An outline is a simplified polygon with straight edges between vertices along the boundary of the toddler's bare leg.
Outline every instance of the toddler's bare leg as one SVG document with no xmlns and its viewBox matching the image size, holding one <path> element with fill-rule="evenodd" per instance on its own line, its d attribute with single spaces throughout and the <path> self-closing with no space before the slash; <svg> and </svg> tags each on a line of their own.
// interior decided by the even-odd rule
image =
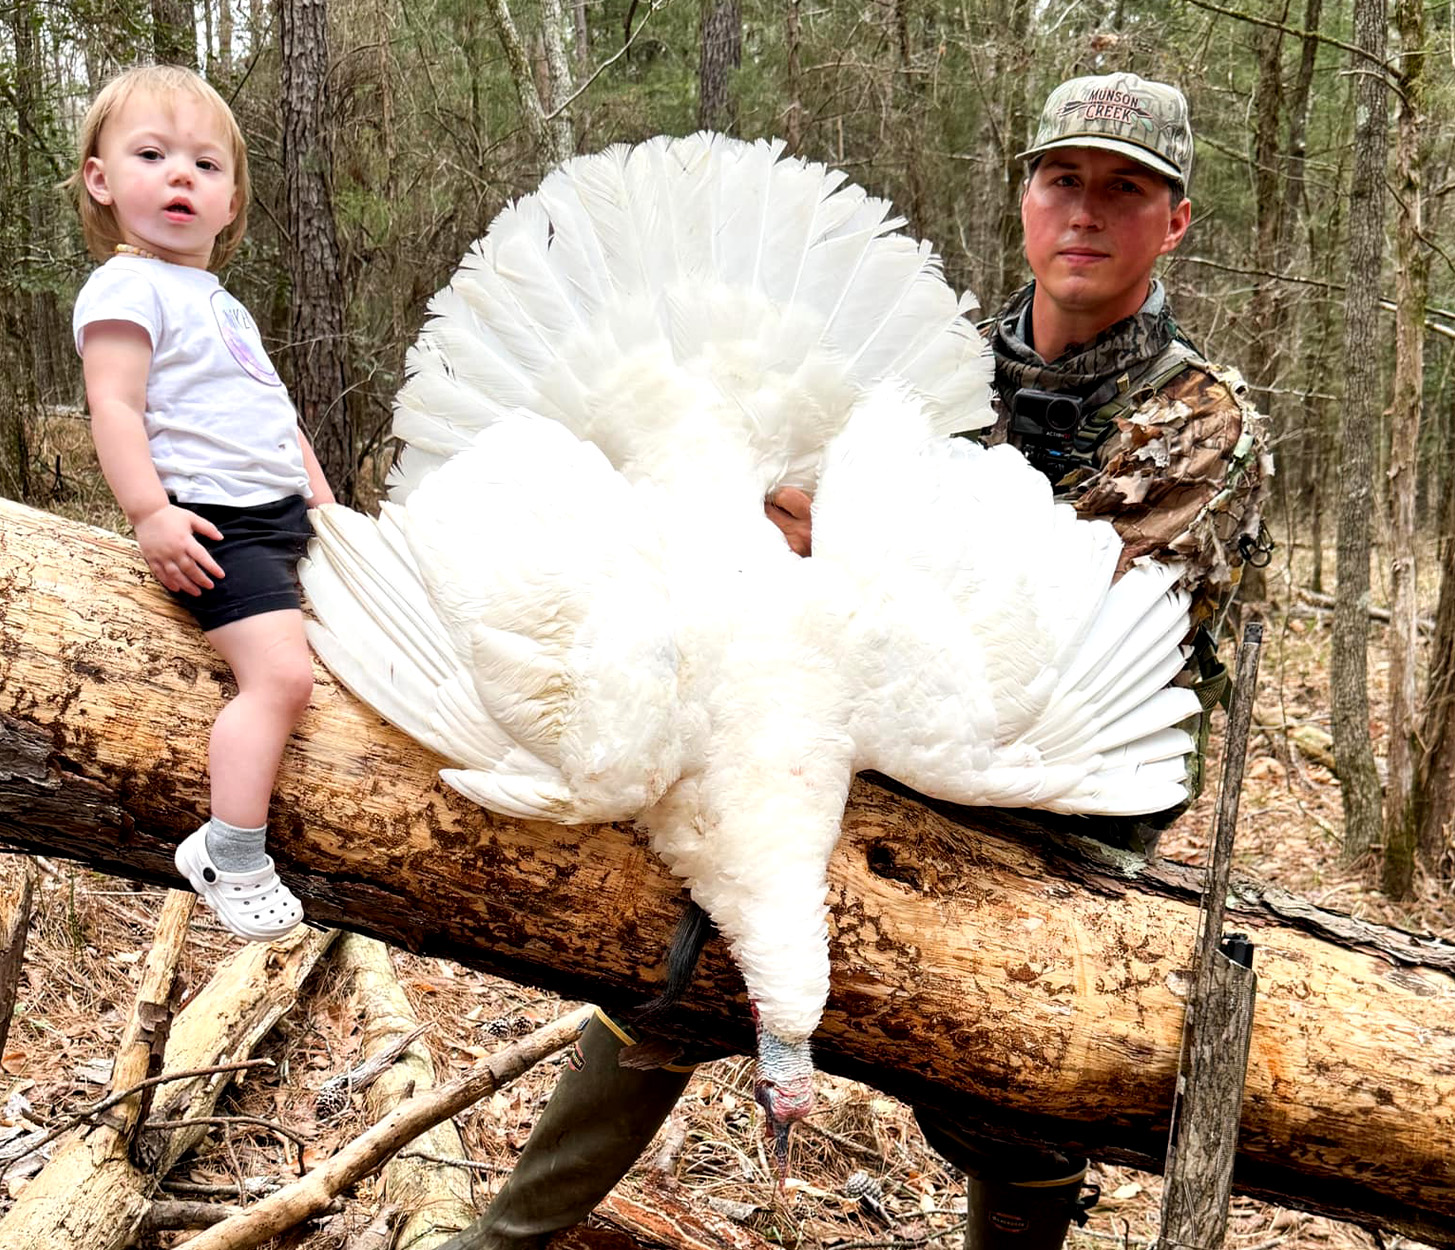
<svg viewBox="0 0 1455 1250">
<path fill-rule="evenodd" d="M 302 611 L 291 609 L 261 614 L 211 630 L 205 635 L 232 670 L 239 686 L 238 695 L 223 708 L 212 728 L 209 755 L 213 817 L 242 833 L 254 834 L 257 842 L 255 862 L 261 864 L 263 833 L 281 754 L 288 738 L 307 705 L 312 689 L 312 663 L 304 632 Z M 236 863 L 236 848 L 217 848 L 231 863 L 219 867 L 241 868 L 249 865 Z"/>
</svg>

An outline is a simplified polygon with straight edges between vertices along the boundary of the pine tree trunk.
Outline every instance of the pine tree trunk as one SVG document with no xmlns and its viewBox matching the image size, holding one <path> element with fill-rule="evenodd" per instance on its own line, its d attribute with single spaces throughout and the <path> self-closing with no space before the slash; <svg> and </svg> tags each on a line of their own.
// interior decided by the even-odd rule
<svg viewBox="0 0 1455 1250">
<path fill-rule="evenodd" d="M 282 95 L 282 137 L 289 245 L 286 249 L 292 293 L 290 335 L 293 346 L 292 398 L 333 492 L 341 502 L 352 502 L 356 481 L 356 447 L 348 399 L 343 289 L 331 187 L 333 157 L 328 86 L 330 82 L 326 1 L 322 0 L 279 0 Z"/>
<path fill-rule="evenodd" d="M 784 131 L 788 154 L 799 155 L 802 151 L 803 142 L 802 123 L 803 118 L 801 60 L 802 33 L 801 28 L 801 0 L 788 0 L 785 10 L 785 39 L 787 59 L 787 100 Z"/>
<path fill-rule="evenodd" d="M 1056 1140 L 1099 1158 L 1159 1167 L 1167 1135 L 1202 873 L 1172 863 L 1149 867 L 1014 813 L 942 811 L 861 780 L 855 785 L 830 873 L 832 994 L 815 1046 L 822 1065 L 913 1099 L 951 1106 L 998 1134 Z M 509 821 L 483 812 L 439 783 L 440 761 L 379 720 L 320 672 L 314 703 L 284 755 L 269 848 L 313 920 L 363 930 L 401 947 L 460 959 L 516 980 L 619 1006 L 648 997 L 661 985 L 660 959 L 680 909 L 680 890 L 638 831 L 622 826 L 582 829 Z M 205 802 L 206 735 L 232 680 L 226 667 L 148 577 L 131 542 L 1 502 L 0 537 L 9 575 L 0 581 L 0 840 L 145 879 L 175 883 L 171 852 Z M 1455 1247 L 1455 1174 L 1449 1167 L 1449 1110 L 1455 1103 L 1455 948 L 1327 913 L 1279 891 L 1235 881 L 1228 925 L 1251 933 L 1260 988 L 1237 1173 L 1241 1190 Z M 752 1036 L 741 980 L 718 942 L 709 943 L 678 1025 L 701 1042 L 746 1049 Z"/>
<path fill-rule="evenodd" d="M 1395 185 L 1396 217 L 1396 366 L 1391 418 L 1390 482 L 1391 626 L 1389 633 L 1389 766 L 1384 812 L 1383 888 L 1392 898 L 1406 898 L 1411 888 L 1418 837 L 1416 771 L 1421 749 L 1416 735 L 1417 593 L 1416 545 L 1417 541 L 1418 447 L 1424 391 L 1424 322 L 1429 283 L 1429 254 L 1422 239 L 1425 105 L 1425 24 L 1423 0 L 1395 0 L 1395 18 L 1401 45 L 1400 90 L 1398 100 Z"/>
<path fill-rule="evenodd" d="M 184 66 L 196 70 L 198 66 L 195 11 L 192 0 L 150 0 L 153 29 L 153 50 L 158 63 Z"/>
<path fill-rule="evenodd" d="M 1385 60 L 1385 0 L 1355 0 L 1355 43 L 1369 55 L 1353 57 L 1356 117 L 1354 163 L 1349 200 L 1349 248 L 1345 329 L 1345 398 L 1340 419 L 1336 555 L 1337 581 L 1331 657 L 1333 727 L 1344 811 L 1344 857 L 1352 861 L 1370 852 L 1380 839 L 1382 795 L 1370 737 L 1367 664 L 1373 477 L 1373 437 L 1382 413 L 1377 343 L 1383 245 L 1383 210 L 1387 136 L 1387 89 L 1377 67 Z"/>
<path fill-rule="evenodd" d="M 1419 828 L 1418 835 L 1420 854 L 1433 871 L 1446 880 L 1455 880 L 1455 492 L 1445 489 L 1439 543 L 1441 557 L 1440 588 L 1420 737 L 1426 750 L 1421 760 Z"/>
<path fill-rule="evenodd" d="M 702 0 L 700 37 L 698 123 L 700 127 L 725 133 L 734 133 L 736 126 L 736 102 L 733 95 L 732 75 L 741 65 L 742 25 L 741 0 Z"/>
</svg>

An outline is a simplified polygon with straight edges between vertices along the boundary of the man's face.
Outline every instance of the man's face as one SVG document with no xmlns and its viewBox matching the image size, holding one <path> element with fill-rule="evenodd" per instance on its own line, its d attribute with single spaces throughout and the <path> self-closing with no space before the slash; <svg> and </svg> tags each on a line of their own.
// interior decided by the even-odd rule
<svg viewBox="0 0 1455 1250">
<path fill-rule="evenodd" d="M 1175 207 L 1165 178 L 1121 154 L 1092 148 L 1064 148 L 1047 152 L 1029 179 L 1021 204 L 1026 256 L 1037 283 L 1037 299 L 1046 298 L 1064 312 L 1103 329 L 1136 312 L 1144 302 L 1156 258 L 1178 246 L 1190 221 L 1190 202 L 1184 198 Z"/>
</svg>

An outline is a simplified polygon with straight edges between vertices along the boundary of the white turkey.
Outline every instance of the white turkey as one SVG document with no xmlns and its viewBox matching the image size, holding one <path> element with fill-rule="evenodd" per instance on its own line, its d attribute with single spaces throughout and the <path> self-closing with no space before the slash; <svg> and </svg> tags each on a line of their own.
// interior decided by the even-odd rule
<svg viewBox="0 0 1455 1250">
<path fill-rule="evenodd" d="M 1081 522 L 1015 450 L 948 436 L 990 424 L 988 353 L 928 245 L 905 237 L 889 206 L 821 166 L 783 157 L 782 146 L 698 134 L 571 159 L 498 217 L 433 303 L 396 403 L 395 434 L 404 446 L 378 521 L 333 505 L 316 514 L 318 536 L 300 573 L 318 623 L 309 636 L 334 674 L 389 721 L 457 764 L 441 777 L 471 799 L 504 815 L 579 825 L 635 818 L 725 938 L 747 986 L 758 1034 L 757 1090 L 782 1167 L 789 1126 L 813 1104 L 810 1042 L 829 994 L 826 872 L 853 772 L 872 768 L 950 802 L 1110 814 L 1154 812 L 1182 800 L 1192 693 L 1167 685 L 1183 665 L 1187 610 L 1176 567 L 1142 562 L 1112 584 L 1121 542 L 1108 524 Z M 813 492 L 813 557 L 798 559 L 764 513 L 764 499 L 785 484 Z"/>
</svg>

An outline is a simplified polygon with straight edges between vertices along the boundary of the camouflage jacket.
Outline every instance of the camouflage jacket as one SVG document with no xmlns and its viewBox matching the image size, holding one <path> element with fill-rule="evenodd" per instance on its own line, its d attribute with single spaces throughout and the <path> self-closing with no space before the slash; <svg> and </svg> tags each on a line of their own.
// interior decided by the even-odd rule
<svg viewBox="0 0 1455 1250">
<path fill-rule="evenodd" d="M 1091 454 L 1089 466 L 1074 470 L 1054 485 L 1058 496 L 1074 504 L 1081 516 L 1110 520 L 1125 541 L 1121 569 L 1143 556 L 1184 560 L 1188 567 L 1182 583 L 1193 593 L 1192 619 L 1215 635 L 1238 584 L 1245 559 L 1262 545 L 1261 510 L 1273 463 L 1267 448 L 1267 419 L 1248 402 L 1246 384 L 1236 371 L 1211 364 L 1183 346 L 1186 365 L 1155 389 L 1139 393 L 1138 378 L 1131 378 L 1108 423 L 1112 426 Z M 1019 440 L 1009 435 L 1005 412 L 985 437 L 989 443 Z M 1141 376 L 1164 371 L 1154 361 Z"/>
</svg>

